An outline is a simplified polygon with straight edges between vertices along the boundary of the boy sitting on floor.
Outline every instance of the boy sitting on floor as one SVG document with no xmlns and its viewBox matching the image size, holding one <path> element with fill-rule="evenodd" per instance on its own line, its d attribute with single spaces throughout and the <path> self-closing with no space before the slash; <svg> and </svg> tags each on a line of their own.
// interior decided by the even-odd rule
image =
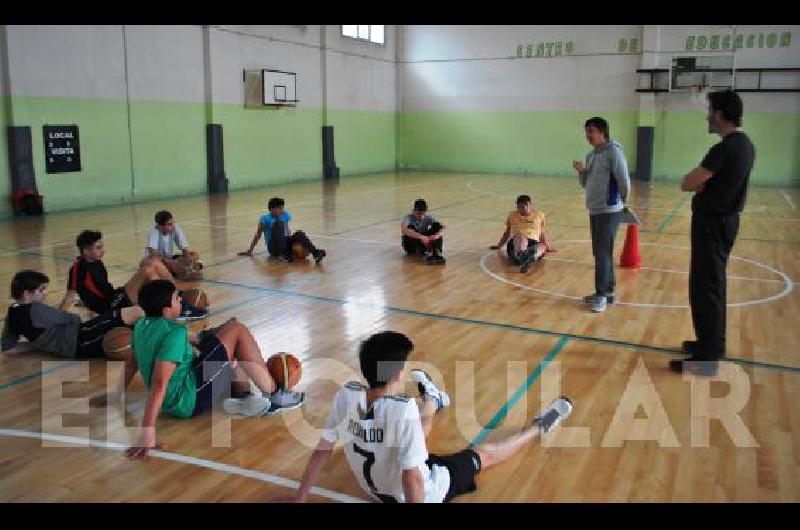
<svg viewBox="0 0 800 530">
<path fill-rule="evenodd" d="M 446 260 L 442 254 L 444 226 L 437 221 L 433 216 L 427 214 L 428 207 L 425 199 L 418 199 L 414 202 L 413 211 L 404 217 L 400 225 L 402 235 L 401 244 L 407 255 L 423 255 L 426 263 L 431 264 L 444 264 Z"/>
<path fill-rule="evenodd" d="M 349 382 L 337 392 L 321 438 L 309 461 L 296 496 L 285 500 L 302 503 L 307 500 L 311 489 L 331 456 L 336 442 L 342 442 L 349 466 L 363 490 L 376 500 L 392 503 L 405 502 L 448 502 L 455 496 L 476 490 L 475 476 L 482 470 L 498 464 L 511 456 L 544 433 L 549 432 L 570 415 L 573 405 L 569 399 L 558 398 L 522 432 L 497 443 L 471 447 L 454 454 L 442 456 L 428 454 L 425 439 L 431 431 L 436 412 L 448 406 L 450 397 L 438 388 L 426 373 L 420 370 L 411 370 L 410 377 L 417 384 L 423 404 L 422 412 L 412 397 L 401 394 L 406 378 L 406 361 L 413 348 L 412 342 L 403 334 L 388 331 L 373 335 L 361 345 L 359 355 L 361 371 L 369 386 L 356 382 Z"/>
<path fill-rule="evenodd" d="M 40 350 L 62 358 L 80 359 L 105 357 L 102 347 L 103 338 L 106 332 L 117 327 L 133 325 L 143 314 L 142 309 L 137 306 L 107 311 L 88 321 L 82 323 L 79 315 L 62 311 L 44 304 L 49 284 L 49 278 L 39 271 L 24 270 L 15 274 L 11 283 L 11 293 L 14 303 L 8 308 L 2 335 L 2 350 L 5 351 L 18 346 L 20 337 L 25 338 L 28 342 L 26 349 Z"/>
<path fill-rule="evenodd" d="M 132 344 L 139 369 L 149 393 L 145 407 L 140 444 L 126 451 L 129 458 L 143 457 L 150 449 L 159 447 L 156 436 L 156 422 L 159 411 L 181 419 L 191 418 L 211 409 L 215 402 L 232 394 L 236 396 L 224 400 L 224 409 L 227 413 L 248 416 L 257 416 L 279 414 L 302 405 L 305 399 L 304 394 L 280 389 L 266 368 L 260 349 L 248 328 L 235 320 L 230 320 L 218 328 L 201 332 L 197 344 L 200 354 L 195 358 L 186 327 L 173 322 L 180 313 L 180 299 L 173 283 L 163 280 L 157 280 L 143 285 L 139 294 L 139 302 L 146 316 L 135 324 Z M 249 395 L 249 379 L 265 394 L 261 397 Z"/>
<path fill-rule="evenodd" d="M 497 245 L 489 246 L 493 250 L 498 250 L 508 241 L 506 249 L 509 260 L 520 267 L 521 274 L 527 272 L 531 265 L 541 258 L 545 252 L 555 252 L 545 231 L 545 213 L 533 209 L 532 199 L 527 195 L 519 195 L 516 200 L 517 209 L 509 214 L 506 221 L 506 229 Z"/>
<path fill-rule="evenodd" d="M 203 265 L 199 261 L 199 254 L 189 249 L 186 237 L 182 230 L 174 221 L 171 212 L 165 210 L 155 213 L 155 226 L 148 231 L 146 239 L 145 259 L 152 257 L 160 259 L 170 272 L 180 280 L 193 281 L 201 278 Z"/>
<path fill-rule="evenodd" d="M 139 287 L 148 281 L 162 279 L 174 282 L 174 278 L 160 258 L 154 256 L 144 259 L 141 263 L 139 269 L 123 287 L 115 288 L 108 280 L 108 273 L 102 260 L 105 250 L 100 231 L 84 230 L 75 239 L 80 254 L 70 267 L 67 290 L 59 308 L 63 311 L 67 311 L 78 296 L 86 307 L 98 314 L 133 306 L 137 304 Z M 199 320 L 207 317 L 209 312 L 197 308 L 187 302 L 183 302 L 181 314 L 178 320 Z"/>
<path fill-rule="evenodd" d="M 292 219 L 291 213 L 284 210 L 285 202 L 282 198 L 273 197 L 268 202 L 269 213 L 263 215 L 259 220 L 255 235 L 248 250 L 237 254 L 241 256 L 251 256 L 256 245 L 263 233 L 267 249 L 270 255 L 288 263 L 293 261 L 292 249 L 295 244 L 301 245 L 304 251 L 311 254 L 318 265 L 326 255 L 326 250 L 316 248 L 304 232 L 299 230 L 292 233 L 288 224 Z"/>
</svg>

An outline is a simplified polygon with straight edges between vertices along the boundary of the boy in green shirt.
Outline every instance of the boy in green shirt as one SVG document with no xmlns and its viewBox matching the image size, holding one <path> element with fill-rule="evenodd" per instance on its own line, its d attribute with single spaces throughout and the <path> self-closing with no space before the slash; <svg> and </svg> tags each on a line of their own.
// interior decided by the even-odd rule
<svg viewBox="0 0 800 530">
<path fill-rule="evenodd" d="M 201 355 L 195 358 L 187 329 L 174 321 L 181 312 L 181 301 L 174 284 L 165 280 L 155 280 L 142 286 L 139 292 L 138 301 L 146 316 L 138 321 L 134 328 L 132 343 L 140 372 L 149 391 L 142 424 L 142 435 L 139 446 L 130 448 L 127 452 L 129 458 L 145 457 L 147 450 L 160 447 L 156 439 L 155 426 L 159 411 L 181 419 L 191 418 L 211 409 L 213 404 L 231 392 L 242 397 L 225 399 L 224 410 L 229 413 L 249 416 L 272 415 L 302 406 L 305 394 L 280 390 L 266 368 L 258 345 L 247 327 L 232 319 L 218 328 L 201 333 L 197 345 Z M 264 393 L 264 397 L 249 396 L 249 379 Z M 234 380 L 234 372 L 243 370 L 244 374 Z"/>
</svg>

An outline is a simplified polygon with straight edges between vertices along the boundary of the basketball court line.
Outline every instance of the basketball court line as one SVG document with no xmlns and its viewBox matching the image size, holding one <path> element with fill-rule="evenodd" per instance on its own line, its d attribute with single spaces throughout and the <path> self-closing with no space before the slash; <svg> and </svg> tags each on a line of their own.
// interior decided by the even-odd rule
<svg viewBox="0 0 800 530">
<path fill-rule="evenodd" d="M 411 188 L 431 184 L 428 182 L 419 182 L 421 183 L 365 190 L 343 191 L 337 192 L 337 198 L 343 198 L 360 194 Z M 9 254 L 20 253 L 24 251 L 39 249 L 43 246 L 52 246 L 64 244 L 74 244 L 74 239 L 46 240 L 36 245 L 7 251 Z M 103 232 L 104 239 L 114 237 L 148 231 L 153 227 L 149 225 L 145 227 L 115 232 Z M 250 210 L 224 215 L 224 219 L 267 213 L 266 209 L 262 207 L 256 210 Z M 302 200 L 292 203 L 293 206 L 311 204 L 319 204 L 324 198 Z M 181 220 L 178 224 L 189 223 L 195 221 L 221 219 L 218 217 L 204 217 L 199 219 Z M 164 201 L 160 200 L 148 200 L 137 205 L 156 204 Z M 73 213 L 80 210 L 68 210 L 60 212 L 54 212 L 55 215 Z M 248 195 L 248 190 L 235 190 L 234 193 Z M 110 209 L 121 206 L 130 206 L 130 204 L 119 204 L 106 207 Z M 0 257 L 8 254 L 0 253 Z M 253 189 L 264 189 L 261 187 Z"/>
<path fill-rule="evenodd" d="M 771 220 L 775 220 L 800 221 L 800 218 L 758 217 L 750 216 L 749 210 L 761 211 L 768 210 L 775 207 L 774 205 L 752 205 L 748 204 L 742 215 L 748 219 Z M 517 194 L 508 192 L 502 193 L 480 189 L 475 187 L 470 180 L 466 186 L 472 191 L 486 196 L 491 195 L 506 198 L 513 202 Z M 656 212 L 671 212 L 675 208 L 664 208 L 638 202 L 633 200 L 625 204 L 627 204 L 637 210 L 641 209 Z M 553 200 L 553 197 L 575 197 L 575 194 L 560 194 L 558 195 L 548 195 L 546 202 L 550 204 L 560 205 L 565 203 L 559 199 Z M 574 201 L 570 201 L 565 204 L 575 205 Z M 543 201 L 537 201 L 535 196 L 534 202 L 545 202 Z M 676 214 L 676 216 L 682 217 L 684 216 Z"/>
<path fill-rule="evenodd" d="M 679 210 L 689 199 L 690 195 L 686 194 L 681 198 L 670 213 L 666 217 L 659 227 L 657 228 L 656 233 L 661 234 L 663 230 L 672 220 L 675 216 Z"/>
<path fill-rule="evenodd" d="M 0 384 L 0 391 L 26 382 L 52 372 L 57 371 L 80 362 L 77 360 L 72 360 L 68 361 L 63 361 L 62 364 L 24 376 L 3 384 Z"/>
<path fill-rule="evenodd" d="M 506 402 L 483 428 L 479 434 L 470 442 L 470 446 L 476 446 L 481 444 L 492 431 L 498 427 L 501 422 L 505 419 L 508 413 L 514 406 L 519 399 L 524 396 L 550 363 L 554 359 L 567 343 L 570 337 L 562 336 L 558 342 L 551 350 L 548 354 L 537 366 L 531 374 L 529 374 L 526 380 Z"/>
<path fill-rule="evenodd" d="M 290 489 L 299 490 L 300 482 L 264 472 L 182 454 L 160 450 L 153 450 L 148 452 L 148 456 L 199 467 L 219 472 L 248 478 Z M 106 441 L 87 438 L 21 430 L 0 428 L 0 437 L 21 438 L 63 443 L 122 452 L 128 449 L 129 445 Z M 371 502 L 366 500 L 324 488 L 314 486 L 309 493 L 339 502 L 350 503 L 366 503 Z"/>
<path fill-rule="evenodd" d="M 789 195 L 783 190 L 779 190 L 787 202 L 792 208 L 793 210 L 797 210 L 796 206 Z"/>
<path fill-rule="evenodd" d="M 403 315 L 491 327 L 498 329 L 512 330 L 524 333 L 558 337 L 563 337 L 595 343 L 668 355 L 685 355 L 680 349 L 663 347 L 587 335 L 568 333 L 504 323 L 473 319 L 443 314 L 432 313 L 366 302 L 361 302 L 299 292 L 219 280 L 204 279 L 203 282 L 272 293 L 279 295 L 321 301 L 343 305 L 348 304 L 371 307 Z M 794 373 L 800 373 L 800 367 L 789 366 L 737 358 L 725 357 L 722 361 L 748 366 Z"/>
<path fill-rule="evenodd" d="M 784 283 L 784 288 L 781 292 L 764 298 L 742 302 L 728 303 L 726 307 L 743 307 L 768 303 L 787 296 L 792 290 L 795 282 L 784 273 L 765 264 L 752 260 L 731 255 L 730 258 L 756 265 L 782 277 L 780 283 Z M 479 263 L 481 268 L 485 274 L 502 283 L 527 290 L 573 300 L 582 300 L 582 296 L 571 295 L 556 291 L 538 288 L 515 282 L 491 271 L 486 264 L 486 259 L 495 254 L 494 250 L 484 254 Z M 664 304 L 616 301 L 615 304 L 634 307 L 653 308 L 684 309 L 690 308 L 690 305 Z M 673 245 L 666 245 L 651 243 L 645 245 L 684 248 Z M 757 280 L 748 278 L 749 282 Z"/>
</svg>

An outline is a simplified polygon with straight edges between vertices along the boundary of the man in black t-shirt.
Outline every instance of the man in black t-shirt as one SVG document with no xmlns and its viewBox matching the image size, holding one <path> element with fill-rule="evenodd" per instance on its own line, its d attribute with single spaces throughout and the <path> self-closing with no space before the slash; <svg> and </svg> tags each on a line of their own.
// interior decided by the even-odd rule
<svg viewBox="0 0 800 530">
<path fill-rule="evenodd" d="M 740 213 L 744 208 L 749 178 L 755 157 L 755 148 L 745 133 L 740 130 L 743 107 L 741 99 L 735 92 L 729 90 L 710 93 L 707 119 L 710 133 L 719 134 L 723 140 L 711 148 L 699 166 L 685 176 L 681 184 L 681 190 L 695 192 L 692 203 L 691 246 L 691 260 L 689 282 L 689 295 L 693 322 L 697 341 L 683 341 L 682 349 L 690 358 L 670 361 L 670 369 L 679 373 L 686 372 L 698 375 L 716 375 L 718 360 L 725 355 L 726 303 L 726 267 L 738 230 Z"/>
</svg>

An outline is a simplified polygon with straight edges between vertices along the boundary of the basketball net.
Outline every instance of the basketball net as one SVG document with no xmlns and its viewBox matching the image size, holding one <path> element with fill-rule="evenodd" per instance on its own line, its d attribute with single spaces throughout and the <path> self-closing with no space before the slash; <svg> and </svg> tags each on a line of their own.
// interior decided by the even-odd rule
<svg viewBox="0 0 800 530">
<path fill-rule="evenodd" d="M 691 90 L 691 101 L 695 104 L 699 106 L 705 106 L 707 100 L 707 96 L 709 87 L 701 84 L 692 85 Z"/>
</svg>

